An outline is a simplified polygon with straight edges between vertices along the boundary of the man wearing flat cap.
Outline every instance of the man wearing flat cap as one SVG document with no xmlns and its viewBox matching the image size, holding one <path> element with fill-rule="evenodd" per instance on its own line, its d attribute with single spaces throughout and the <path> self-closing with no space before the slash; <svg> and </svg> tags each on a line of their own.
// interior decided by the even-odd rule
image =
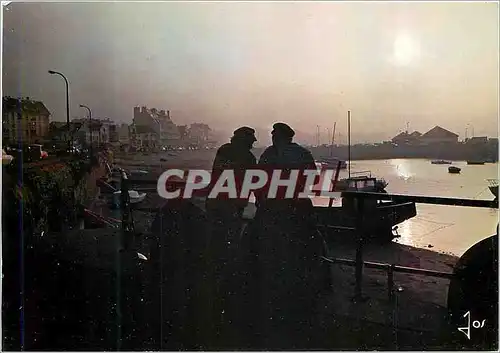
<svg viewBox="0 0 500 353">
<path fill-rule="evenodd" d="M 224 170 L 234 170 L 235 174 L 235 179 L 242 182 L 245 170 L 255 167 L 256 163 L 256 159 L 251 150 L 255 141 L 256 141 L 254 129 L 245 126 L 239 128 L 234 131 L 230 142 L 223 145 L 219 148 L 213 163 L 212 172 L 212 180 L 217 180 Z M 243 210 L 246 206 L 248 200 L 227 200 L 229 203 L 224 203 L 226 206 L 231 205 L 238 216 L 241 216 Z"/>
<path fill-rule="evenodd" d="M 289 170 L 293 169 L 306 170 L 317 170 L 314 159 L 310 151 L 303 147 L 293 142 L 293 138 L 295 134 L 294 130 L 288 125 L 284 123 L 274 123 L 272 133 L 272 145 L 265 150 L 261 156 L 258 164 L 264 167 L 268 166 L 274 169 Z M 301 190 L 299 184 L 296 190 Z M 264 201 L 261 197 L 260 201 Z"/>
<path fill-rule="evenodd" d="M 257 282 L 260 289 L 259 303 L 255 303 L 254 310 L 260 318 L 261 335 L 271 330 L 269 325 L 278 325 L 288 333 L 287 337 L 305 342 L 313 333 L 308 322 L 312 314 L 307 308 L 314 307 L 317 294 L 329 287 L 329 268 L 319 261 L 325 250 L 323 241 L 317 230 L 313 215 L 314 209 L 310 199 L 268 199 L 264 192 L 257 196 L 259 203 L 253 225 L 254 243 L 252 247 L 258 255 L 255 267 L 259 274 Z M 273 124 L 272 137 L 273 144 L 264 151 L 257 165 L 269 171 L 282 170 L 281 179 L 286 179 L 283 170 L 317 170 L 313 156 L 309 150 L 293 142 L 295 133 L 291 127 L 284 123 Z M 266 318 L 273 318 L 272 322 Z"/>
<path fill-rule="evenodd" d="M 219 148 L 213 163 L 212 172 L 212 181 L 217 180 L 224 170 L 233 170 L 235 175 L 235 181 L 240 184 L 244 177 L 245 171 L 255 167 L 256 163 L 256 159 L 251 150 L 256 139 L 254 129 L 245 126 L 239 128 L 234 131 L 230 142 L 223 145 Z M 207 199 L 207 210 L 214 219 L 221 223 L 232 223 L 240 221 L 244 208 L 248 205 L 248 200 L 234 199 L 229 199 L 221 195 L 218 199 Z"/>
<path fill-rule="evenodd" d="M 217 199 L 207 199 L 206 204 L 207 213 L 211 226 L 210 254 L 213 277 L 214 291 L 212 324 L 216 326 L 215 332 L 225 332 L 237 315 L 228 306 L 229 296 L 235 293 L 234 275 L 236 266 L 238 236 L 242 227 L 242 216 L 244 208 L 248 205 L 248 200 L 240 199 L 230 199 L 224 195 L 219 195 Z M 245 171 L 256 167 L 256 159 L 251 150 L 256 140 L 254 129 L 244 126 L 235 130 L 230 141 L 219 148 L 213 163 L 212 174 L 212 181 L 217 180 L 224 170 L 233 170 L 238 190 L 240 190 L 240 184 L 244 178 Z M 220 334 L 222 338 L 228 335 Z"/>
</svg>

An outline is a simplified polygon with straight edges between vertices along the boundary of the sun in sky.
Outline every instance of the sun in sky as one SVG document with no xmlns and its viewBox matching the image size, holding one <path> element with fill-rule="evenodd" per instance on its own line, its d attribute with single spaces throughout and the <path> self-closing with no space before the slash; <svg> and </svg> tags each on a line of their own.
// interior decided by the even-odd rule
<svg viewBox="0 0 500 353">
<path fill-rule="evenodd" d="M 393 45 L 393 51 L 391 60 L 395 65 L 400 66 L 407 66 L 416 63 L 420 55 L 420 49 L 419 44 L 417 41 L 407 34 L 399 34 L 395 39 Z"/>
</svg>

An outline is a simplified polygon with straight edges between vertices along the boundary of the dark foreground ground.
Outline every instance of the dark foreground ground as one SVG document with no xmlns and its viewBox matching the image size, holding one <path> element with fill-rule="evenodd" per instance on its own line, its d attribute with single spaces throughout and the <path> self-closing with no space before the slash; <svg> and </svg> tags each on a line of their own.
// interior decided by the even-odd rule
<svg viewBox="0 0 500 353">
<path fill-rule="evenodd" d="M 165 225 L 151 212 L 133 211 L 139 234 L 128 251 L 118 252 L 122 232 L 118 229 L 73 231 L 33 237 L 10 230 L 3 232 L 3 305 L 2 316 L 3 350 L 224 350 L 440 350 L 480 348 L 458 331 L 456 323 L 451 324 L 446 306 L 449 280 L 402 274 L 395 274 L 396 291 L 394 300 L 389 300 L 387 290 L 387 275 L 383 272 L 365 269 L 363 280 L 363 300 L 354 300 L 354 267 L 331 264 L 329 276 L 322 272 L 323 266 L 309 262 L 293 269 L 300 247 L 283 244 L 276 248 L 288 250 L 274 253 L 264 249 L 273 265 L 249 253 L 252 236 L 244 231 L 234 250 L 230 266 L 222 266 L 206 232 L 202 213 L 188 206 L 187 217 L 180 217 L 175 227 Z M 365 260 L 450 272 L 458 259 L 451 256 L 392 243 L 385 246 L 366 245 Z M 340 236 L 325 235 L 329 257 L 354 258 L 355 245 Z M 276 283 L 290 289 L 290 293 L 281 293 L 277 301 L 269 290 Z M 157 208 L 159 200 L 151 193 L 142 207 L 147 210 Z M 482 330 L 473 330 L 471 336 L 481 343 Z M 164 220 L 178 219 L 178 213 L 168 213 Z M 138 252 L 146 256 L 146 260 L 139 258 Z M 274 280 L 269 281 L 269 274 L 275 274 Z"/>
<path fill-rule="evenodd" d="M 135 240 L 134 250 L 117 252 L 121 232 L 117 230 L 90 230 L 51 234 L 25 241 L 24 252 L 4 253 L 3 321 L 3 350 L 278 350 L 426 350 L 471 349 L 470 342 L 449 323 L 446 303 L 448 280 L 400 274 L 395 276 L 397 292 L 393 301 L 388 300 L 386 276 L 383 272 L 365 269 L 363 287 L 364 300 L 354 301 L 354 267 L 331 265 L 331 285 L 317 290 L 311 300 L 293 303 L 294 293 L 288 296 L 289 303 L 275 302 L 274 307 L 288 308 L 281 312 L 275 310 L 266 316 L 265 301 L 272 297 L 263 286 L 262 265 L 233 258 L 231 268 L 222 269 L 206 259 L 213 257 L 200 235 L 193 232 L 194 220 L 187 219 L 176 229 L 160 236 L 146 231 Z M 383 248 L 379 245 L 367 246 L 365 260 L 385 262 L 450 272 L 457 258 L 393 243 Z M 354 258 L 354 247 L 348 242 L 329 239 L 329 257 Z M 138 224 L 147 229 L 152 221 L 137 211 Z M 284 268 L 283 278 L 297 278 L 299 274 Z M 220 277 L 234 277 L 232 284 L 224 288 Z M 223 304 L 220 300 L 225 290 L 235 294 Z M 172 232 L 180 235 L 181 227 L 190 237 L 172 237 Z M 147 260 L 139 259 L 136 249 L 146 256 Z M 324 278 L 319 277 L 308 284 L 322 282 Z M 295 285 L 297 299 L 302 289 Z M 256 266 L 261 268 L 260 275 L 255 273 Z M 22 255 L 23 261 L 13 253 Z"/>
</svg>

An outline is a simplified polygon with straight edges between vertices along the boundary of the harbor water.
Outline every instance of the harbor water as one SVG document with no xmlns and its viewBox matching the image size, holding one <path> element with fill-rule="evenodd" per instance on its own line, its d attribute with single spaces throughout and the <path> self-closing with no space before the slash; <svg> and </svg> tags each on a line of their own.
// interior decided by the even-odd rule
<svg viewBox="0 0 500 353">
<path fill-rule="evenodd" d="M 421 159 L 392 159 L 390 160 L 368 160 L 351 162 L 351 173 L 371 171 L 372 176 L 385 179 L 388 183 L 387 192 L 397 194 L 494 200 L 494 195 L 489 191 L 487 179 L 498 179 L 498 164 L 469 165 L 464 161 L 456 161 L 451 164 L 462 169 L 460 174 L 448 174 L 448 165 L 431 164 L 431 160 Z M 494 234 L 498 220 L 498 210 L 489 209 L 450 206 L 417 204 L 417 216 L 399 225 L 398 232 L 401 237 L 396 240 L 400 243 L 460 256 L 469 248 L 482 239 Z M 207 151 L 182 151 L 171 153 L 164 153 L 146 156 L 137 156 L 132 158 L 145 166 L 149 164 L 158 164 L 161 157 L 178 162 L 179 166 L 190 160 L 195 160 L 197 165 L 203 163 L 198 167 L 203 168 L 212 164 L 213 154 Z M 313 200 L 315 205 L 328 205 L 328 199 L 317 197 Z M 348 176 L 348 170 L 341 170 L 339 178 L 344 178 Z M 337 200 L 333 206 L 341 206 L 341 201 Z"/>
<path fill-rule="evenodd" d="M 489 191 L 487 179 L 498 179 L 498 164 L 469 165 L 465 162 L 453 162 L 454 166 L 461 168 L 461 174 L 448 174 L 448 165 L 439 165 L 431 164 L 430 160 L 418 159 L 394 159 L 392 160 L 352 161 L 351 166 L 351 172 L 366 171 L 371 171 L 373 176 L 384 179 L 389 183 L 386 189 L 388 193 L 424 196 L 433 196 L 493 200 L 495 196 Z M 434 205 L 417 204 L 417 216 L 399 225 L 398 232 L 401 236 L 397 241 L 403 244 L 419 247 L 426 248 L 459 256 L 478 241 L 495 233 L 498 220 L 498 210 L 490 209 Z M 340 178 L 347 177 L 348 172 L 344 170 L 340 174 Z M 329 200 L 315 200 L 315 203 L 327 203 Z"/>
</svg>

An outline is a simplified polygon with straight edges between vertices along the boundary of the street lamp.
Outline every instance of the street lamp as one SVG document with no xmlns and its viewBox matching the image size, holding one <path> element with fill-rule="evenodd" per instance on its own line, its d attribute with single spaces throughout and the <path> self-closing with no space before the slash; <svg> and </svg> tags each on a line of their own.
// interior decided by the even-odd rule
<svg viewBox="0 0 500 353">
<path fill-rule="evenodd" d="M 69 84 L 67 79 L 64 74 L 60 72 L 49 70 L 48 73 L 52 75 L 58 75 L 62 77 L 64 79 L 66 87 L 66 116 L 67 120 L 68 138 L 68 147 L 71 152 L 71 148 L 72 142 L 71 144 L 70 129 L 70 118 L 69 97 Z"/>
<path fill-rule="evenodd" d="M 89 147 L 90 156 L 92 156 L 92 147 L 93 143 L 92 136 L 92 113 L 91 109 L 88 106 L 81 104 L 79 105 L 82 109 L 83 108 L 87 109 L 89 116 L 89 124 L 90 142 L 90 149 Z"/>
</svg>

